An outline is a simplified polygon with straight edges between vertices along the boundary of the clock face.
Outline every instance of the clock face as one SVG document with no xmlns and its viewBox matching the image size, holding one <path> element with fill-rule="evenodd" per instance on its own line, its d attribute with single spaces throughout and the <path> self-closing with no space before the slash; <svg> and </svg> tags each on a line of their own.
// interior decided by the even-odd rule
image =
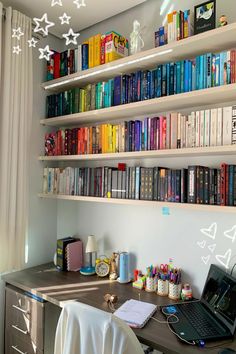
<svg viewBox="0 0 236 354">
<path fill-rule="evenodd" d="M 105 263 L 107 262 L 102 261 L 98 263 L 97 262 L 95 269 L 97 275 L 101 277 L 104 277 L 108 275 L 109 274 L 109 270 L 110 270 L 109 264 Z"/>
</svg>

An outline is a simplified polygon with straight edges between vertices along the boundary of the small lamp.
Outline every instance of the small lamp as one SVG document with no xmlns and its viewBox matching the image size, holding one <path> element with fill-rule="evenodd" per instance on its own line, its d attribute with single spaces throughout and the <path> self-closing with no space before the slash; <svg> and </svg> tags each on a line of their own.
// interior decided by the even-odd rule
<svg viewBox="0 0 236 354">
<path fill-rule="evenodd" d="M 81 268 L 80 273 L 84 275 L 91 275 L 95 274 L 95 268 L 92 263 L 92 254 L 95 252 L 97 252 L 97 244 L 96 239 L 94 235 L 90 235 L 92 236 L 88 236 L 88 239 L 86 247 L 85 253 L 88 253 L 89 257 L 89 265 L 86 267 Z"/>
</svg>

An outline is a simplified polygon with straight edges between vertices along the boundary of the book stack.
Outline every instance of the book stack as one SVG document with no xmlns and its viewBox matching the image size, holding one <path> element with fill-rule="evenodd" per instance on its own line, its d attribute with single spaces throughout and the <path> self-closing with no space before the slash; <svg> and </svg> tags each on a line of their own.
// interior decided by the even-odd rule
<svg viewBox="0 0 236 354">
<path fill-rule="evenodd" d="M 45 138 L 45 156 L 76 155 L 142 151 L 197 147 L 220 146 L 236 144 L 236 106 L 230 106 L 221 108 L 215 108 L 193 112 L 188 115 L 184 115 L 177 112 L 173 112 L 164 116 L 127 121 L 117 124 L 103 124 L 95 126 L 66 129 L 60 129 L 54 132 L 46 133 Z"/>
<path fill-rule="evenodd" d="M 161 167 L 145 168 L 140 166 L 120 168 L 109 167 L 83 168 L 74 168 L 70 167 L 62 168 L 44 168 L 43 191 L 46 194 L 55 194 L 98 197 L 126 199 L 147 200 L 151 200 L 167 202 L 219 205 L 236 206 L 236 165 L 230 165 L 223 163 L 217 168 L 211 168 L 204 166 L 190 166 L 186 169 L 173 169 Z"/>
<path fill-rule="evenodd" d="M 105 35 L 98 34 L 89 38 L 76 48 L 74 49 L 69 49 L 61 53 L 55 52 L 47 63 L 47 81 L 68 75 L 110 62 L 123 57 L 128 56 L 128 40 L 116 32 L 112 31 L 104 34 Z"/>
<path fill-rule="evenodd" d="M 214 54 L 209 53 L 199 56 L 192 60 L 186 60 L 159 65 L 156 69 L 140 71 L 126 75 L 118 76 L 105 82 L 99 82 L 95 84 L 90 84 L 83 88 L 77 88 L 57 94 L 47 96 L 46 109 L 46 117 L 49 118 L 76 113 L 105 108 L 140 101 L 197 90 L 224 85 L 236 82 L 236 49 Z"/>
<path fill-rule="evenodd" d="M 187 10 L 183 11 L 174 11 L 168 14 L 167 17 L 167 23 L 165 26 L 161 26 L 155 33 L 155 47 L 157 47 L 176 41 L 186 38 L 190 37 L 193 33 L 193 25 L 190 10 Z"/>
</svg>

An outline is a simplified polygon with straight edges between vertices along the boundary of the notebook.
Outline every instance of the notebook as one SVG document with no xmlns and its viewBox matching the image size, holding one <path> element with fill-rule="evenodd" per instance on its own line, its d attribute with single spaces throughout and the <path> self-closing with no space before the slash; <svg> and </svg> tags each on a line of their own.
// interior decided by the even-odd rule
<svg viewBox="0 0 236 354">
<path fill-rule="evenodd" d="M 71 243 L 69 243 L 66 247 L 66 252 L 67 266 L 67 270 L 70 271 L 77 271 L 81 269 L 83 262 L 83 252 L 82 241 L 78 240 L 78 241 Z"/>
<path fill-rule="evenodd" d="M 142 328 L 152 316 L 155 312 L 157 310 L 157 306 L 153 304 L 141 301 L 130 299 L 132 300 L 127 300 L 119 309 L 114 312 L 114 315 L 119 318 L 125 321 L 129 326 L 137 328 Z"/>
<path fill-rule="evenodd" d="M 181 339 L 190 341 L 203 340 L 215 340 L 232 337 L 234 334 L 236 326 L 236 279 L 217 266 L 212 264 L 209 271 L 200 301 L 196 302 L 192 302 L 173 305 L 163 307 L 164 313 L 167 314 L 175 314 L 179 320 L 177 323 L 171 316 L 169 321 L 171 326 Z"/>
</svg>

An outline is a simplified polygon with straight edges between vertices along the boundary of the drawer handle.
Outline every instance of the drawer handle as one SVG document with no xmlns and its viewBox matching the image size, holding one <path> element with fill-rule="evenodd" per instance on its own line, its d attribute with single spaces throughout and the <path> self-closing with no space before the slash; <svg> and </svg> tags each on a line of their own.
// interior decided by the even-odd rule
<svg viewBox="0 0 236 354">
<path fill-rule="evenodd" d="M 27 352 L 23 352 L 16 347 L 18 346 L 12 346 L 14 345 L 11 346 L 12 348 L 13 349 L 19 353 L 22 354 L 27 354 Z"/>
<path fill-rule="evenodd" d="M 16 325 L 12 325 L 12 329 L 13 328 L 26 335 L 28 334 L 28 331 L 27 330 L 25 331 L 21 329 Z"/>
<path fill-rule="evenodd" d="M 28 314 L 30 313 L 26 310 L 24 310 L 19 307 L 15 305 L 12 305 L 12 307 L 23 313 Z"/>
</svg>

